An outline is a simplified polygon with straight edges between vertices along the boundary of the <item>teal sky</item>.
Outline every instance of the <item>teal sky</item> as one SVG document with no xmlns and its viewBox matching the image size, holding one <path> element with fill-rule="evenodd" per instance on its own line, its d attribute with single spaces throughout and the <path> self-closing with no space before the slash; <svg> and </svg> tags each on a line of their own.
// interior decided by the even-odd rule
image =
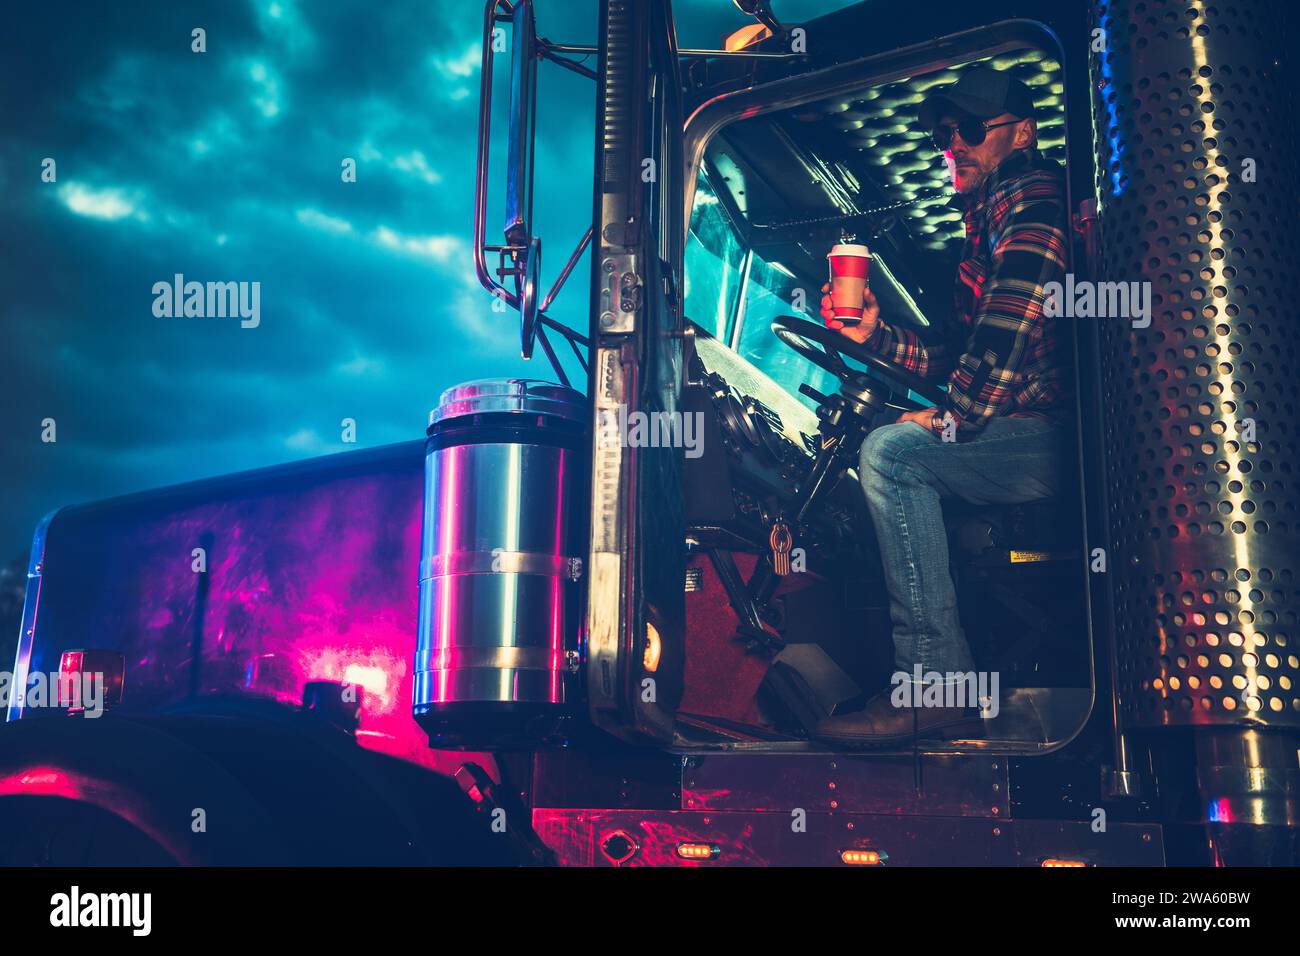
<svg viewBox="0 0 1300 956">
<path fill-rule="evenodd" d="M 549 375 L 543 359 L 526 364 L 518 356 L 517 314 L 496 312 L 474 278 L 470 253 L 481 3 L 386 0 L 80 3 L 11 3 L 0 43 L 0 193 L 5 199 L 0 255 L 0 404 L 5 419 L 0 438 L 6 492 L 0 510 L 0 561 L 23 552 L 41 515 L 60 505 L 316 455 L 420 437 L 437 393 L 458 381 L 492 375 Z M 536 222 L 545 244 L 543 279 L 548 285 L 587 225 L 591 201 L 592 83 L 545 62 L 540 66 Z M 178 273 L 190 280 L 260 282 L 260 325 L 245 330 L 235 318 L 155 317 L 152 286 Z M 677 3 L 679 43 L 706 48 L 749 21 L 728 0 Z M 538 0 L 539 33 L 557 41 L 593 42 L 595 0 Z M 586 261 L 552 312 L 585 330 Z M 839 8 L 840 2 L 777 0 L 777 13 L 790 24 Z M 206 30 L 206 53 L 191 52 L 193 28 Z M 356 159 L 357 182 L 343 183 L 340 163 Z M 341 442 L 344 418 L 356 420 L 356 444 Z M 490 241 L 499 241 L 499 202 L 489 216 Z M 43 420 L 54 419 L 57 442 L 42 442 Z M 42 162 L 55 160 L 56 181 L 42 182 Z"/>
</svg>

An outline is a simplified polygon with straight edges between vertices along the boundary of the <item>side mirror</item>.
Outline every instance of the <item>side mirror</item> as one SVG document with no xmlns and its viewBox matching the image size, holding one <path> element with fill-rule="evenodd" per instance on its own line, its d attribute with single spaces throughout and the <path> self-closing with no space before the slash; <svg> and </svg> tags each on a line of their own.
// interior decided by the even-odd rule
<svg viewBox="0 0 1300 956">
<path fill-rule="evenodd" d="M 514 308 L 521 308 L 520 291 L 531 254 L 531 225 L 537 65 L 538 49 L 532 0 L 517 0 L 512 4 L 497 0 L 487 0 L 483 26 L 474 238 L 475 267 L 480 280 L 487 290 Z M 504 245 L 486 244 L 486 225 L 493 72 L 498 24 L 509 22 L 511 31 L 511 71 Z M 502 260 L 494 275 L 487 265 L 486 253 L 495 251 Z M 505 285 L 500 280 L 512 274 L 516 281 Z"/>
<path fill-rule="evenodd" d="M 539 339 L 558 380 L 567 386 L 567 377 L 547 338 L 547 327 L 569 341 L 585 371 L 587 365 L 580 347 L 588 346 L 586 337 L 551 320 L 545 314 L 593 238 L 593 230 L 590 226 L 548 292 L 541 289 L 541 241 L 532 234 L 532 209 L 538 61 L 543 56 L 594 79 L 596 73 L 555 53 L 559 46 L 537 36 L 532 0 L 486 0 L 483 21 L 473 255 L 478 280 L 494 297 L 520 311 L 522 356 L 531 359 L 535 344 Z M 500 46 L 502 24 L 510 24 L 510 99 L 506 173 L 504 244 L 487 244 L 486 228 L 494 56 Z M 495 253 L 499 260 L 496 268 L 489 268 L 487 254 Z"/>
<path fill-rule="evenodd" d="M 511 63 L 511 85 L 507 155 L 507 189 L 504 234 L 508 244 L 530 246 L 533 181 L 533 150 L 535 135 L 537 56 L 537 42 L 532 0 L 516 0 L 512 17 Z"/>
</svg>

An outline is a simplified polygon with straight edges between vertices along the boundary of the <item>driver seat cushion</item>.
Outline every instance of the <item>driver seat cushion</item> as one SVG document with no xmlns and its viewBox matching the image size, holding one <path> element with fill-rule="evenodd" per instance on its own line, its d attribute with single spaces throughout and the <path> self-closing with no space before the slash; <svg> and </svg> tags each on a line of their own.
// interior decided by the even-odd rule
<svg viewBox="0 0 1300 956">
<path fill-rule="evenodd" d="M 1078 517 L 1060 497 L 1010 505 L 973 505 L 963 502 L 943 502 L 954 556 L 978 557 L 991 551 L 1040 552 L 1057 552 L 1078 547 Z"/>
</svg>

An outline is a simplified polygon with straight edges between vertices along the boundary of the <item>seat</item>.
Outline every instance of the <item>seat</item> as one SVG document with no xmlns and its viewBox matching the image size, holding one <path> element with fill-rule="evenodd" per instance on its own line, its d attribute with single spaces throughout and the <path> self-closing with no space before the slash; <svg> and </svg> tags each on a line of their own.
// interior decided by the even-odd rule
<svg viewBox="0 0 1300 956">
<path fill-rule="evenodd" d="M 945 504 L 945 514 L 953 557 L 958 563 L 974 563 L 987 566 L 1067 560 L 1079 556 L 1079 516 L 1057 497 L 1040 501 L 1010 505 L 971 505 L 964 503 Z"/>
<path fill-rule="evenodd" d="M 960 617 L 978 664 L 1004 673 L 1004 684 L 1032 687 L 1083 686 L 1087 681 L 1088 643 L 1079 515 L 1065 500 L 1057 498 L 1014 505 L 944 505 L 949 530 L 950 559 L 959 597 Z"/>
</svg>

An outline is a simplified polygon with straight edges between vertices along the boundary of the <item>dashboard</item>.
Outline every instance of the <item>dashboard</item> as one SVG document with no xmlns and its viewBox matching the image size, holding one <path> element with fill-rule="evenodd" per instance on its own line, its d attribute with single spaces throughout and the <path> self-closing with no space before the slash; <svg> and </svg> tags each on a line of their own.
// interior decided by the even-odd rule
<svg viewBox="0 0 1300 956">
<path fill-rule="evenodd" d="M 818 416 L 750 363 L 698 328 L 688 333 L 688 384 L 683 397 L 683 411 L 703 414 L 703 452 L 699 458 L 685 460 L 684 491 L 688 533 L 701 545 L 752 551 L 765 551 L 772 519 L 792 514 L 803 483 L 812 470 L 820 444 Z M 825 543 L 852 535 L 865 514 L 857 480 L 841 480 L 832 493 L 821 497 L 797 535 L 799 544 Z"/>
</svg>

